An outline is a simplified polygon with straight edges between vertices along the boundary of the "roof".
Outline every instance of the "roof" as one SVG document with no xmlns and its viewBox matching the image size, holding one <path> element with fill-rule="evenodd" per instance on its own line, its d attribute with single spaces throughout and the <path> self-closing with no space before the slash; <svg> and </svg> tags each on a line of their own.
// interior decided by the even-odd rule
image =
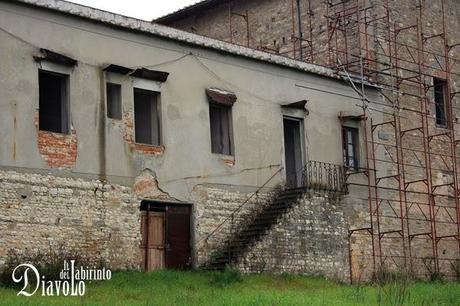
<svg viewBox="0 0 460 306">
<path fill-rule="evenodd" d="M 220 4 L 231 2 L 230 0 L 204 0 L 188 6 L 186 6 L 176 11 L 161 17 L 154 20 L 154 22 L 167 25 L 168 24 L 174 22 L 183 18 L 197 11 L 199 11 L 214 7 Z"/>
<path fill-rule="evenodd" d="M 333 70 L 325 67 L 304 62 L 278 55 L 241 46 L 187 32 L 162 25 L 117 14 L 98 9 L 61 0 L 16 0 L 14 2 L 78 17 L 115 27 L 176 41 L 199 47 L 206 48 L 250 59 L 269 63 L 319 75 L 330 78 L 340 79 L 340 76 Z"/>
</svg>

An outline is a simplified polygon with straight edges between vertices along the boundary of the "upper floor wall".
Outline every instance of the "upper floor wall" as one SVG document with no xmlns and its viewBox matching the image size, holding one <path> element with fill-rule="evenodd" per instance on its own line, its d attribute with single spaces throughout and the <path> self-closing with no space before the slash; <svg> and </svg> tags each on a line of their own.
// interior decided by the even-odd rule
<svg viewBox="0 0 460 306">
<path fill-rule="evenodd" d="M 102 178 L 129 186 L 146 169 L 154 170 L 161 189 L 180 200 L 188 200 L 194 186 L 207 183 L 224 184 L 239 186 L 262 186 L 284 163 L 283 115 L 303 120 L 303 149 L 305 159 L 341 164 L 343 160 L 341 123 L 338 117 L 340 113 L 351 115 L 362 114 L 360 99 L 350 86 L 338 80 L 178 42 L 160 37 L 125 30 L 67 15 L 8 2 L 0 2 L 0 96 L 0 167 L 26 171 L 42 171 L 85 178 Z M 50 72 L 65 76 L 68 126 L 67 134 L 40 130 L 40 71 Z M 231 110 L 232 151 L 226 155 L 213 153 L 212 143 L 209 98 L 205 93 L 211 87 L 236 94 L 237 99 Z M 158 116 L 161 141 L 154 146 L 136 142 L 135 93 L 138 88 L 159 93 Z M 107 72 L 103 70 L 109 63 L 133 69 L 144 68 L 170 73 L 165 83 L 147 80 L 141 76 Z M 121 94 L 121 119 L 107 117 L 107 82 L 119 85 Z M 75 59 L 77 63 L 71 67 L 37 60 L 41 47 Z M 308 112 L 281 106 L 306 99 Z M 269 184 L 273 186 L 285 181 L 282 173 Z M 378 93 L 368 88 L 369 99 L 380 100 Z"/>
</svg>

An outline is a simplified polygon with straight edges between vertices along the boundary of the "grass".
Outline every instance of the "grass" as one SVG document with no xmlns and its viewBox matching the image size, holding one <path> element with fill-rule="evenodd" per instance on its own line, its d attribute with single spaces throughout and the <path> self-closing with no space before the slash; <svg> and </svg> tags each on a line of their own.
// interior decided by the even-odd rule
<svg viewBox="0 0 460 306">
<path fill-rule="evenodd" d="M 408 285 L 407 293 L 402 304 L 397 304 L 393 295 L 398 285 L 392 284 L 381 287 L 371 286 L 363 286 L 357 287 L 332 282 L 321 278 L 287 275 L 255 275 L 243 276 L 231 271 L 222 273 L 218 272 L 185 272 L 161 271 L 148 274 L 137 272 L 116 272 L 110 281 L 88 283 L 85 297 L 43 297 L 36 295 L 29 298 L 16 296 L 17 290 L 4 288 L 0 288 L 0 305 L 108 305 L 112 306 L 119 305 L 329 305 L 433 305 L 460 305 L 460 283 L 436 282 L 432 283 L 416 282 Z"/>
</svg>

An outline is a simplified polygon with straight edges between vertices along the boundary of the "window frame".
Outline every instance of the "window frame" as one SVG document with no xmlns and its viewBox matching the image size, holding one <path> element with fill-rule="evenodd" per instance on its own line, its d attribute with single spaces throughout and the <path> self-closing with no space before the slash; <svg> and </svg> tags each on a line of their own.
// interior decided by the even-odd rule
<svg viewBox="0 0 460 306">
<path fill-rule="evenodd" d="M 451 106 L 449 105 L 450 101 L 447 90 L 448 86 L 447 80 L 441 78 L 433 77 L 433 94 L 434 104 L 435 122 L 437 127 L 446 129 L 451 127 L 449 111 Z M 442 97 L 442 101 L 440 101 L 439 97 Z M 442 109 L 441 115 L 438 113 Z M 441 87 L 441 90 L 438 88 Z"/>
<path fill-rule="evenodd" d="M 71 131 L 71 118 L 70 95 L 70 73 L 66 73 L 59 71 L 60 72 L 47 69 L 39 68 L 38 71 L 38 82 L 39 100 L 38 115 L 39 117 L 38 128 L 40 131 L 59 134 L 65 135 L 69 135 Z M 61 78 L 61 104 L 60 127 L 60 131 L 55 131 L 48 129 L 43 128 L 40 123 L 41 113 L 42 107 L 40 107 L 40 102 L 42 98 L 40 94 L 41 88 L 40 76 L 43 74 L 49 75 Z"/>
<path fill-rule="evenodd" d="M 235 149 L 233 135 L 233 119 L 232 121 L 233 113 L 233 107 L 229 105 L 224 105 L 220 103 L 214 103 L 213 101 L 209 101 L 210 138 L 211 142 L 211 153 L 226 156 L 230 156 L 234 157 L 235 153 Z M 221 149 L 217 150 L 213 149 L 215 148 L 214 141 L 217 141 L 214 135 L 212 112 L 212 108 L 219 109 L 220 111 L 219 123 L 220 132 L 219 130 L 221 143 L 220 142 Z M 227 116 L 227 121 L 228 146 L 229 148 L 227 153 L 223 144 L 224 135 L 222 134 L 226 134 L 223 131 L 224 127 L 223 119 L 222 121 L 223 116 Z M 224 110 L 225 114 L 222 113 L 222 110 Z"/>
<path fill-rule="evenodd" d="M 133 87 L 133 116 L 134 140 L 135 144 L 144 145 L 148 146 L 159 147 L 163 145 L 162 127 L 161 104 L 161 92 L 143 88 Z M 138 141 L 138 137 L 136 131 L 136 101 L 135 97 L 136 95 L 136 91 L 143 92 L 151 94 L 155 97 L 155 106 L 151 106 L 152 116 L 155 109 L 158 124 L 157 128 L 158 132 L 158 143 L 153 143 L 153 131 L 152 134 L 152 143 L 146 143 Z M 153 122 L 151 122 L 152 126 L 151 127 L 153 130 Z M 149 118 L 152 120 L 154 117 Z"/>
<path fill-rule="evenodd" d="M 108 80 L 110 81 L 106 81 L 105 95 L 106 97 L 106 114 L 107 118 L 114 120 L 122 120 L 123 116 L 123 98 L 122 91 L 123 93 L 122 85 L 119 83 L 115 82 Z M 118 99 L 119 99 L 118 103 L 118 107 L 119 117 L 115 116 L 110 112 L 108 111 L 112 108 L 109 107 L 109 86 L 112 86 L 118 89 L 119 95 Z"/>
<path fill-rule="evenodd" d="M 342 126 L 342 148 L 343 162 L 344 166 L 347 170 L 354 171 L 358 171 L 360 167 L 360 154 L 359 131 L 359 127 L 346 126 Z M 349 164 L 350 160 L 349 148 L 350 144 L 352 146 L 353 152 L 353 161 L 354 165 L 352 166 Z M 351 132 L 351 143 L 348 140 L 348 133 Z"/>
</svg>

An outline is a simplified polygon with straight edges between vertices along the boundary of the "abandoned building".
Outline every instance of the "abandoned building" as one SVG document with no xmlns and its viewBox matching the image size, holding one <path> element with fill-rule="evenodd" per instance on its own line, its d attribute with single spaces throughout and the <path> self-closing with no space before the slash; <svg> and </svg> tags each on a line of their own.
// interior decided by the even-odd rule
<svg viewBox="0 0 460 306">
<path fill-rule="evenodd" d="M 449 278 L 457 277 L 460 257 L 460 209 L 457 168 L 458 122 L 458 47 L 450 33 L 458 34 L 459 2 L 443 0 L 430 4 L 399 0 L 400 10 L 392 10 L 392 1 L 238 1 L 204 1 L 151 23 L 60 0 L 1 1 L 0 8 L 1 97 L 0 102 L 0 266 L 5 264 L 9 249 L 20 252 L 46 250 L 60 245 L 81 251 L 95 260 L 104 259 L 112 269 L 219 269 L 231 264 L 246 272 L 283 272 L 316 274 L 347 281 L 369 278 L 379 267 L 394 269 L 408 268 L 422 278 L 438 272 Z M 406 18 L 416 11 L 418 17 Z"/>
</svg>

